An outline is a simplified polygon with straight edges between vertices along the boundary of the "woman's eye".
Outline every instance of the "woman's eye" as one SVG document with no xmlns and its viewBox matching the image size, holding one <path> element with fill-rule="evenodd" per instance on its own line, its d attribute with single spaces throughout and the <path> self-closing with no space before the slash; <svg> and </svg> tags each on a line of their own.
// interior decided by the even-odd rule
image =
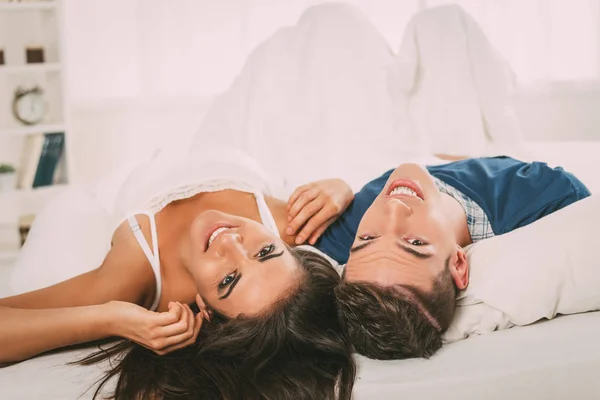
<svg viewBox="0 0 600 400">
<path fill-rule="evenodd" d="M 232 283 L 235 278 L 235 273 L 231 273 L 224 278 L 219 285 L 219 289 L 220 287 L 221 289 L 226 287 L 230 284 Z"/>
<path fill-rule="evenodd" d="M 360 238 L 359 239 L 363 241 L 367 241 L 372 240 L 377 238 L 375 236 L 367 235 L 362 235 L 358 237 Z"/>
<path fill-rule="evenodd" d="M 426 244 L 426 243 L 418 239 L 407 239 L 406 242 L 414 246 L 422 246 Z"/>
<path fill-rule="evenodd" d="M 261 249 L 256 255 L 256 257 L 261 258 L 263 258 L 270 254 L 275 250 L 275 246 L 273 244 L 269 244 Z"/>
</svg>

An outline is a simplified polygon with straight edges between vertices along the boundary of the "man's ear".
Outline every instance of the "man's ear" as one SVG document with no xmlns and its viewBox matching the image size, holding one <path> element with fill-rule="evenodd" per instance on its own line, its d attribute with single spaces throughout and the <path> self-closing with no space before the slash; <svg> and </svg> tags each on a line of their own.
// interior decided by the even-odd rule
<svg viewBox="0 0 600 400">
<path fill-rule="evenodd" d="M 469 280 L 469 267 L 468 262 L 465 251 L 461 247 L 457 245 L 456 249 L 453 253 L 450 258 L 449 265 L 450 273 L 456 286 L 460 290 L 464 290 L 468 286 Z"/>
</svg>

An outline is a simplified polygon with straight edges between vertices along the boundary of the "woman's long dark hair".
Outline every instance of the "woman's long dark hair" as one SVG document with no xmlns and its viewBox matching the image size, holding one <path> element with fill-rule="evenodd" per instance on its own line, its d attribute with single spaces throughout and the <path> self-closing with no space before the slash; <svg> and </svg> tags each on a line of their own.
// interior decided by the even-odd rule
<svg viewBox="0 0 600 400">
<path fill-rule="evenodd" d="M 237 400 L 271 399 L 276 400 L 331 399 L 350 400 L 355 376 L 355 365 L 346 336 L 341 330 L 337 315 L 336 303 L 333 290 L 341 279 L 327 260 L 311 251 L 296 248 L 291 250 L 303 272 L 303 277 L 296 290 L 260 317 L 227 319 L 217 315 L 203 323 L 196 344 L 162 356 L 132 342 L 124 341 L 106 350 L 101 350 L 83 359 L 79 364 L 88 365 L 119 355 L 116 364 L 101 380 L 93 398 L 98 398 L 101 390 L 111 378 L 119 376 L 112 398 L 117 400 L 168 399 L 211 399 Z"/>
</svg>

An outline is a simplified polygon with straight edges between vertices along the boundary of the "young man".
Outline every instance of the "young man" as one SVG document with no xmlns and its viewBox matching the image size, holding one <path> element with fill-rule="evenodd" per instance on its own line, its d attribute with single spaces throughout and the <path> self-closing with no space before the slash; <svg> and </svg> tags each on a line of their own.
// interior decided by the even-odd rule
<svg viewBox="0 0 600 400">
<path fill-rule="evenodd" d="M 341 263 L 347 262 L 342 283 L 337 289 L 341 317 L 357 352 L 371 358 L 390 359 L 430 356 L 441 347 L 441 336 L 450 324 L 454 313 L 456 292 L 468 286 L 469 268 L 463 247 L 483 239 L 508 232 L 526 225 L 590 195 L 588 189 L 576 177 L 560 168 L 551 168 L 543 162 L 526 163 L 507 157 L 495 157 L 464 160 L 443 165 L 424 167 L 414 164 L 404 164 L 367 184 L 355 197 L 354 201 L 341 217 L 329 227 L 317 243 L 317 247 Z"/>
</svg>

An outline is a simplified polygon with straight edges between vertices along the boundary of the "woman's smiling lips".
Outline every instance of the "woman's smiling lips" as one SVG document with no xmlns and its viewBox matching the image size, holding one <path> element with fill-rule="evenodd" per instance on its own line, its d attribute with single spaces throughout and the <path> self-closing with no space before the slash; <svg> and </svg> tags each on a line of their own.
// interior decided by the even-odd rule
<svg viewBox="0 0 600 400">
<path fill-rule="evenodd" d="M 210 246 L 214 241 L 219 236 L 223 233 L 232 228 L 236 227 L 232 225 L 227 223 L 219 223 L 212 225 L 212 227 L 206 231 L 204 240 L 205 246 L 205 251 L 207 251 Z"/>
</svg>

